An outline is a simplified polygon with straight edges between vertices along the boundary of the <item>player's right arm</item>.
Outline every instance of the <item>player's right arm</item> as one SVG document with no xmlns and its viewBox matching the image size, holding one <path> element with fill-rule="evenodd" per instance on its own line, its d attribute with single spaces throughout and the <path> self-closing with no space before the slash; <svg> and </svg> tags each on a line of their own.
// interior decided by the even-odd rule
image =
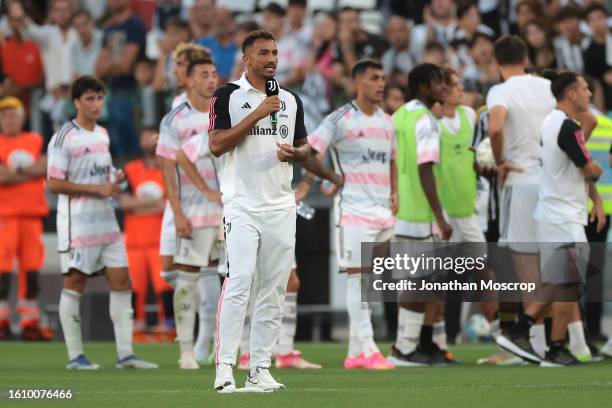
<svg viewBox="0 0 612 408">
<path fill-rule="evenodd" d="M 221 193 L 210 188 L 199 172 L 194 162 L 199 158 L 204 148 L 208 150 L 208 146 L 204 146 L 204 138 L 202 133 L 191 138 L 186 144 L 181 147 L 177 153 L 176 160 L 197 189 L 201 192 L 204 197 L 208 200 L 222 205 L 221 198 Z"/>
<path fill-rule="evenodd" d="M 232 150 L 241 143 L 247 136 L 250 131 L 259 121 L 272 113 L 280 111 L 280 100 L 278 96 L 269 96 L 251 113 L 233 127 L 231 125 L 231 119 L 229 113 L 229 100 L 232 89 L 227 85 L 216 90 L 211 101 L 209 115 L 210 119 L 209 134 L 209 149 L 216 158 L 227 152 Z"/>
<path fill-rule="evenodd" d="M 180 199 L 176 179 L 176 155 L 180 147 L 179 131 L 176 125 L 174 110 L 162 119 L 159 135 L 159 139 L 156 151 L 157 156 L 161 158 L 161 169 L 167 198 L 174 215 L 174 219 L 177 235 L 186 238 L 190 238 L 192 230 L 191 225 L 188 219 L 185 215 L 180 204 Z"/>
</svg>

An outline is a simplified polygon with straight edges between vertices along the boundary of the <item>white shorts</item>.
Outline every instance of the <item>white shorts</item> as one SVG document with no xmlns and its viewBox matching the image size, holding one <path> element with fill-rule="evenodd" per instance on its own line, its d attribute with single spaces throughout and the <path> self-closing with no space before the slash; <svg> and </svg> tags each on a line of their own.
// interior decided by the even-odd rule
<svg viewBox="0 0 612 408">
<path fill-rule="evenodd" d="M 336 235 L 339 263 L 339 267 L 341 271 L 350 268 L 360 268 L 362 264 L 361 244 L 364 242 L 376 242 L 381 243 L 391 240 L 394 236 L 394 228 L 379 229 L 375 229 L 364 227 L 343 227 L 341 226 L 336 228 Z"/>
<path fill-rule="evenodd" d="M 536 232 L 536 222 L 533 216 L 536 205 L 538 201 L 538 191 L 539 187 L 536 183 L 527 185 L 508 185 L 504 187 L 501 193 L 500 206 L 500 244 L 508 246 L 512 250 L 517 252 L 537 254 L 538 250 L 538 245 L 529 244 L 538 242 Z"/>
<path fill-rule="evenodd" d="M 449 223 L 453 229 L 450 242 L 458 242 L 471 243 L 486 242 L 485 236 L 481 229 L 480 221 L 477 215 L 473 215 L 466 218 L 448 217 Z"/>
<path fill-rule="evenodd" d="M 60 258 L 61 272 L 64 274 L 68 273 L 70 269 L 75 269 L 87 275 L 95 275 L 102 272 L 106 267 L 115 268 L 128 268 L 128 262 L 127 253 L 123 239 L 106 245 L 78 248 L 72 248 L 67 252 L 60 253 Z"/>
<path fill-rule="evenodd" d="M 177 264 L 200 267 L 204 267 L 209 265 L 209 261 L 213 247 L 217 241 L 218 231 L 218 227 L 212 227 L 194 228 L 191 235 L 192 239 L 187 239 L 179 237 L 176 238 L 176 250 L 174 254 L 174 262 Z"/>
<path fill-rule="evenodd" d="M 390 253 L 391 257 L 395 257 L 397 255 L 403 256 L 406 252 L 411 253 L 415 253 L 422 252 L 423 247 L 426 247 L 426 243 L 431 243 L 438 242 L 438 238 L 433 235 L 423 239 L 403 237 L 401 236 L 396 236 L 390 245 Z M 419 270 L 412 274 L 408 271 L 404 269 L 394 269 L 392 272 L 392 278 L 397 280 L 411 278 L 423 278 L 433 274 L 433 271 L 425 271 Z M 410 244 L 417 244 L 413 246 Z"/>
<path fill-rule="evenodd" d="M 160 256 L 172 256 L 175 254 L 176 238 L 176 231 L 174 221 L 174 215 L 170 206 L 167 202 L 163 214 L 162 225 L 160 239 Z"/>
<path fill-rule="evenodd" d="M 586 275 L 590 250 L 583 224 L 569 222 L 562 224 L 555 224 L 538 220 L 536 224 L 536 229 L 540 250 L 540 264 L 542 283 L 563 284 L 576 283 L 583 280 Z"/>
</svg>

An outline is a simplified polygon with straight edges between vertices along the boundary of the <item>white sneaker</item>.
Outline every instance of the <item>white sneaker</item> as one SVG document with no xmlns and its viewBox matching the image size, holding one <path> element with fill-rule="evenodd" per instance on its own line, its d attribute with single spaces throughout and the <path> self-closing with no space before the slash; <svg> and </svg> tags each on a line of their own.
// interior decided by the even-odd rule
<svg viewBox="0 0 612 408">
<path fill-rule="evenodd" d="M 214 384 L 214 389 L 220 393 L 231 393 L 235 391 L 236 387 L 231 365 L 227 364 L 219 363 L 216 368 L 216 376 Z"/>
<path fill-rule="evenodd" d="M 612 357 L 612 337 L 610 337 L 604 346 L 600 349 L 600 353 L 608 357 Z"/>
<path fill-rule="evenodd" d="M 179 367 L 181 369 L 199 369 L 200 367 L 195 358 L 193 352 L 183 352 L 180 358 Z"/>
<path fill-rule="evenodd" d="M 245 383 L 245 388 L 257 388 L 261 389 L 265 391 L 276 390 L 281 390 L 286 388 L 285 385 L 278 382 L 274 379 L 267 368 L 257 367 L 250 370 Z"/>
<path fill-rule="evenodd" d="M 76 358 L 68 362 L 66 368 L 70 370 L 97 370 L 101 368 L 101 366 L 88 360 L 82 353 Z"/>
<path fill-rule="evenodd" d="M 145 361 L 134 355 L 131 355 L 125 358 L 117 361 L 116 368 L 121 369 L 158 369 L 159 367 L 157 364 Z"/>
</svg>

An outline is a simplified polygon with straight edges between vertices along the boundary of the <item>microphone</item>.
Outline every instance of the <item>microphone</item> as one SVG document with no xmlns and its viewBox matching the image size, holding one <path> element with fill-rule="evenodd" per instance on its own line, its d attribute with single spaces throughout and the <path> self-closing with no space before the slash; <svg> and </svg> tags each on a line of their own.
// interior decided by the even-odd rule
<svg viewBox="0 0 612 408">
<path fill-rule="evenodd" d="M 272 78 L 273 79 L 267 79 L 265 83 L 265 88 L 266 96 L 277 96 L 279 93 L 279 86 L 276 80 Z M 271 112 L 270 116 L 273 132 L 276 133 L 277 121 L 277 116 L 276 112 Z"/>
</svg>

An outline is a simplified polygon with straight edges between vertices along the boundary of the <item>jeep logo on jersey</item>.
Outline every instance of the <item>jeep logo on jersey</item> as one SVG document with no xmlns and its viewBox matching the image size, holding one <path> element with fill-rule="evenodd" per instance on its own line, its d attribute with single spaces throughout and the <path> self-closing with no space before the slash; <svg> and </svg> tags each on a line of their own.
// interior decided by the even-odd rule
<svg viewBox="0 0 612 408">
<path fill-rule="evenodd" d="M 277 135 L 276 131 L 271 128 L 263 127 L 256 125 L 255 127 L 251 129 L 248 135 Z"/>
<path fill-rule="evenodd" d="M 289 130 L 287 126 L 285 125 L 281 125 L 279 131 L 281 138 L 287 138 L 288 134 L 289 134 Z"/>
<path fill-rule="evenodd" d="M 384 164 L 386 163 L 387 159 L 387 152 L 377 151 L 371 150 L 373 149 L 368 148 L 366 153 L 363 154 L 362 157 L 365 162 L 374 161 L 379 161 Z"/>
<path fill-rule="evenodd" d="M 94 163 L 94 167 L 90 170 L 90 176 L 105 176 L 110 175 L 110 171 L 111 167 L 108 165 L 104 166 L 100 166 Z"/>
</svg>

